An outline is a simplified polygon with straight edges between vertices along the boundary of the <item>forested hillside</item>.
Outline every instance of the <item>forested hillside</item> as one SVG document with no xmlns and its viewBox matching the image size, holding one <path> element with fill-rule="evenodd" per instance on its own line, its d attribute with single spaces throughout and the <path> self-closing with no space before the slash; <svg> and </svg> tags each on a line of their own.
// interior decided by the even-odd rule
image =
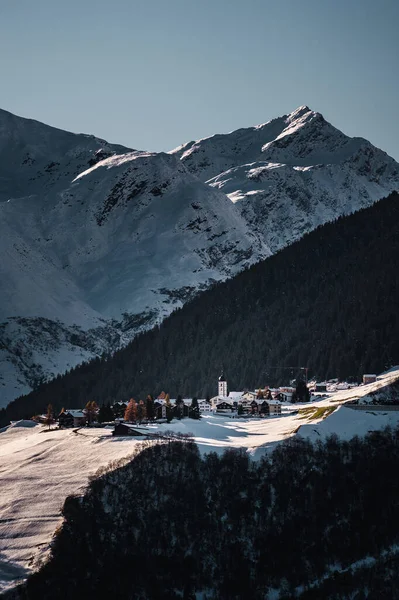
<svg viewBox="0 0 399 600">
<path fill-rule="evenodd" d="M 243 389 L 286 380 L 290 372 L 273 368 L 288 365 L 309 367 L 309 375 L 320 378 L 358 376 L 367 371 L 379 372 L 399 361 L 399 283 L 397 272 L 399 261 L 399 195 L 394 193 L 369 208 L 321 227 L 298 242 L 235 277 L 203 293 L 174 313 L 158 327 L 137 337 L 129 346 L 118 352 L 110 359 L 96 359 L 49 383 L 10 404 L 0 419 L 4 421 L 30 415 L 41 410 L 51 401 L 57 408 L 79 406 L 94 398 L 98 403 L 127 399 L 132 396 L 137 399 L 166 390 L 172 397 L 178 394 L 203 396 L 217 394 L 216 381 L 223 364 L 230 389 Z"/>
<path fill-rule="evenodd" d="M 202 458 L 194 443 L 168 442 L 145 450 L 127 465 L 93 480 L 84 498 L 71 497 L 66 500 L 63 511 L 65 522 L 54 539 L 51 560 L 16 593 L 8 597 L 27 600 L 107 598 L 144 600 L 149 599 L 264 600 L 272 589 L 280 591 L 270 596 L 284 600 L 302 597 L 296 590 L 300 586 L 306 599 L 347 600 L 367 598 L 371 600 L 398 599 L 397 576 L 390 578 L 388 573 L 395 570 L 398 540 L 398 479 L 392 475 L 397 472 L 399 457 L 399 430 L 372 433 L 365 438 L 342 442 L 333 437 L 315 445 L 296 437 L 279 446 L 271 455 L 256 463 L 243 451 L 230 450 L 221 456 L 210 454 Z"/>
</svg>

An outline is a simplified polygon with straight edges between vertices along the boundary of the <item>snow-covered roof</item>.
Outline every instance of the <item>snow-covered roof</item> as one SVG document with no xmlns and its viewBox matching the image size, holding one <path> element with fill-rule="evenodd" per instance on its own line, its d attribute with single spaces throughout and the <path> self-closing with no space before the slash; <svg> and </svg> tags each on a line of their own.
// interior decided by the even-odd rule
<svg viewBox="0 0 399 600">
<path fill-rule="evenodd" d="M 84 418 L 85 416 L 85 415 L 82 409 L 69 409 L 65 411 L 65 414 L 69 414 L 75 418 Z"/>
<path fill-rule="evenodd" d="M 10 423 L 10 427 L 28 427 L 26 428 L 34 427 L 38 425 L 39 424 L 32 420 L 21 420 L 17 421 L 11 421 Z"/>
<path fill-rule="evenodd" d="M 242 397 L 243 396 L 243 392 L 235 391 L 230 391 L 228 395 L 228 397 L 232 399 L 236 398 L 238 399 Z"/>
</svg>

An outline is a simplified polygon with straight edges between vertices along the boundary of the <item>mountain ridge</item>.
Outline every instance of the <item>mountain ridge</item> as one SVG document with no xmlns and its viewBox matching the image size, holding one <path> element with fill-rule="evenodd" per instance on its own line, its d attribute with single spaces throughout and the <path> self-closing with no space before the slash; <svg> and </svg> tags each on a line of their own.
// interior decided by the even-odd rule
<svg viewBox="0 0 399 600">
<path fill-rule="evenodd" d="M 145 152 L 108 143 L 91 135 L 70 133 L 0 111 L 0 250 L 5 259 L 0 266 L 4 292 L 0 304 L 0 406 L 45 379 L 72 367 L 79 362 L 122 347 L 139 332 L 157 324 L 175 308 L 216 281 L 224 280 L 298 239 L 321 224 L 375 202 L 399 186 L 399 164 L 362 138 L 349 138 L 325 121 L 321 115 L 305 107 L 261 125 L 191 142 L 168 153 Z M 336 158 L 325 164 L 315 161 L 326 156 Z"/>
</svg>

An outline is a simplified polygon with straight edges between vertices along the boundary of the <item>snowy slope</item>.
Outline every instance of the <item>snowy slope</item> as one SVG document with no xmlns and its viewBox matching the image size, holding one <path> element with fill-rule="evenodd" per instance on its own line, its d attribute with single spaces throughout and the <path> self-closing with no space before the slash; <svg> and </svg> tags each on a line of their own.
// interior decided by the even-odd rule
<svg viewBox="0 0 399 600">
<path fill-rule="evenodd" d="M 61 522 L 61 509 L 65 499 L 70 494 L 82 492 L 87 483 L 89 476 L 97 472 L 99 468 L 119 459 L 132 455 L 139 442 L 132 439 L 113 439 L 109 430 L 91 430 L 75 435 L 72 430 L 48 431 L 43 426 L 27 427 L 28 422 L 22 422 L 20 426 L 12 427 L 0 434 L 0 470 L 1 484 L 0 507 L 0 593 L 21 579 L 26 578 L 28 572 L 37 565 L 37 561 L 44 558 L 50 541 L 57 527 Z"/>
<path fill-rule="evenodd" d="M 228 278 L 253 262 L 270 254 L 268 248 L 251 231 L 239 212 L 224 194 L 211 188 L 194 177 L 175 156 L 133 151 L 88 136 L 71 134 L 0 111 L 0 252 L 3 259 L 0 264 L 0 276 L 4 292 L 0 300 L 0 406 L 50 374 L 60 372 L 94 355 L 114 349 L 125 343 L 141 328 L 151 326 L 187 298 L 213 281 Z"/>
<path fill-rule="evenodd" d="M 253 128 L 241 129 L 225 135 L 216 135 L 178 148 L 171 153 L 177 154 L 188 169 L 210 185 L 225 192 L 236 205 L 253 231 L 259 234 L 273 252 L 298 239 L 305 233 L 326 222 L 369 205 L 399 188 L 399 165 L 384 152 L 376 148 L 365 139 L 348 137 L 328 123 L 322 115 L 304 106 L 289 114 Z"/>
<path fill-rule="evenodd" d="M 71 430 L 48 430 L 44 425 L 31 426 L 32 422 L 22 421 L 0 432 L 0 590 L 10 587 L 20 578 L 24 579 L 46 553 L 50 540 L 61 520 L 60 510 L 67 495 L 82 492 L 90 475 L 111 461 L 130 457 L 141 445 L 135 438 L 113 438 L 109 429 L 85 428 L 76 434 Z M 349 439 L 355 435 L 365 436 L 369 431 L 381 429 L 388 425 L 399 426 L 399 412 L 355 411 L 341 405 L 347 401 L 364 397 L 376 391 L 382 394 L 387 387 L 399 381 L 399 366 L 381 375 L 375 383 L 339 392 L 328 398 L 316 399 L 310 403 L 290 405 L 284 403 L 281 417 L 242 419 L 216 415 L 205 415 L 199 420 L 186 419 L 140 428 L 152 432 L 192 433 L 201 453 L 222 452 L 228 448 L 244 448 L 256 460 L 274 449 L 279 442 L 296 434 L 313 440 L 324 439 L 333 432 L 343 439 Z M 320 407 L 337 408 L 329 417 L 312 419 L 311 411 Z M 309 413 L 300 413 L 303 408 Z"/>
<path fill-rule="evenodd" d="M 339 406 L 329 417 L 315 425 L 311 424 L 302 425 L 298 433 L 299 436 L 307 438 L 314 442 L 318 440 L 324 441 L 327 437 L 333 434 L 338 436 L 341 440 L 349 440 L 356 436 L 362 437 L 371 432 L 381 430 L 388 426 L 394 428 L 399 427 L 399 411 L 377 411 L 363 412 L 355 411 L 345 406 Z"/>
</svg>

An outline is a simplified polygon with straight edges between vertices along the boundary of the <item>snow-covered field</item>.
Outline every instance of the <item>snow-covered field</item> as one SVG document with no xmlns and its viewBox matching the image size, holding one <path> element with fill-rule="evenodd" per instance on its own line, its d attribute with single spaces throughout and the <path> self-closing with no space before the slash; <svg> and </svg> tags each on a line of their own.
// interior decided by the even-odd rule
<svg viewBox="0 0 399 600">
<path fill-rule="evenodd" d="M 83 429 L 76 433 L 71 430 L 48 430 L 42 425 L 33 426 L 25 421 L 0 432 L 0 592 L 26 577 L 45 555 L 54 532 L 61 522 L 60 511 L 66 496 L 83 491 L 90 476 L 100 467 L 133 454 L 140 443 L 136 438 L 113 438 L 109 429 Z M 281 417 L 241 419 L 210 414 L 197 421 L 189 419 L 148 427 L 150 432 L 165 431 L 192 433 L 202 452 L 221 452 L 227 448 L 246 448 L 253 458 L 258 458 L 275 447 L 277 443 L 296 433 L 314 440 L 321 439 L 334 432 L 346 440 L 355 435 L 364 435 L 369 431 L 399 424 L 399 412 L 356 411 L 339 405 L 347 400 L 363 396 L 399 379 L 399 368 L 395 368 L 379 377 L 375 383 L 349 390 L 341 391 L 327 398 L 323 397 L 306 404 L 284 405 Z M 337 408 L 329 417 L 312 419 L 312 410 L 304 414 L 301 409 L 330 408 Z"/>
<path fill-rule="evenodd" d="M 40 557 L 45 554 L 48 544 L 61 521 L 60 511 L 66 496 L 83 490 L 88 481 L 88 477 L 96 472 L 98 468 L 112 461 L 132 454 L 138 442 L 132 439 L 112 438 L 110 430 L 86 430 L 77 435 L 71 430 L 56 430 L 46 431 L 45 427 L 39 425 L 34 427 L 11 427 L 0 435 L 0 592 L 20 579 L 24 579 Z"/>
</svg>

